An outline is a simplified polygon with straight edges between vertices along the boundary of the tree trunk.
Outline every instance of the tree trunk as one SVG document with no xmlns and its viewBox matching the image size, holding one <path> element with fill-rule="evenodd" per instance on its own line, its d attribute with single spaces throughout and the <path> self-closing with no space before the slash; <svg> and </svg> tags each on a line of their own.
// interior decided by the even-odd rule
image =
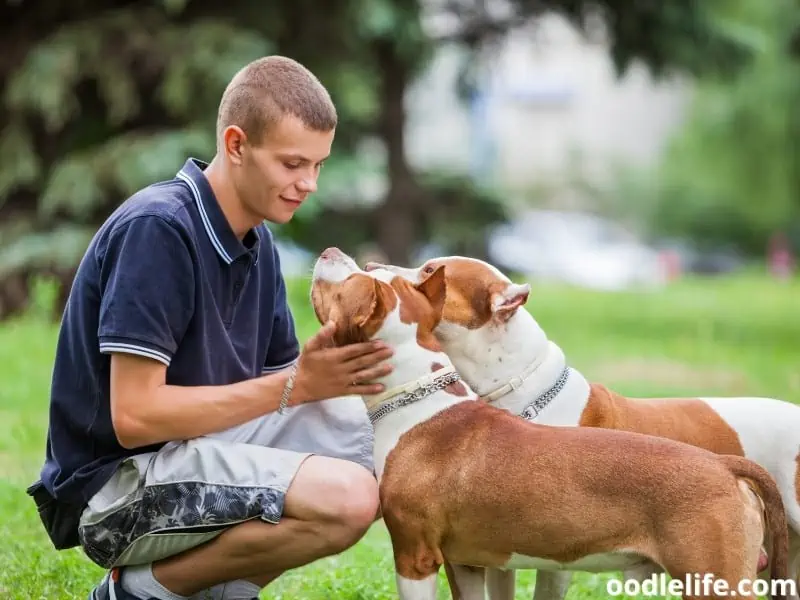
<svg viewBox="0 0 800 600">
<path fill-rule="evenodd" d="M 406 160 L 404 136 L 405 119 L 404 96 L 410 77 L 409 69 L 402 61 L 392 41 L 382 40 L 375 43 L 374 47 L 381 76 L 379 131 L 387 147 L 389 188 L 383 204 L 378 208 L 375 216 L 377 243 L 389 262 L 394 264 L 408 265 L 418 235 L 416 223 L 422 192 Z"/>
</svg>

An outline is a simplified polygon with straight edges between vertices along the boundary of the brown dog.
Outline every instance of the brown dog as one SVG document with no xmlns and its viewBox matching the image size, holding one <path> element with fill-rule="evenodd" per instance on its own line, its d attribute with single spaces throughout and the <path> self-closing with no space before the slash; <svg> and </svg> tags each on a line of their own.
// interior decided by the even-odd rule
<svg viewBox="0 0 800 600">
<path fill-rule="evenodd" d="M 484 598 L 483 569 L 472 570 L 468 565 L 505 569 L 545 567 L 606 572 L 650 561 L 662 566 L 674 579 L 682 580 L 707 573 L 732 590 L 743 580 L 755 580 L 763 537 L 762 506 L 751 487 L 763 498 L 769 531 L 774 541 L 772 577 L 786 578 L 787 539 L 784 509 L 775 483 L 764 469 L 742 457 L 722 456 L 685 444 L 651 436 L 603 429 L 536 425 L 477 400 L 476 394 L 461 382 L 433 334 L 445 300 L 444 268 L 438 269 L 417 285 L 380 268 L 367 274 L 338 249 L 325 250 L 315 266 L 311 297 L 319 321 L 335 321 L 338 343 L 379 338 L 394 346 L 394 371 L 384 381 L 388 390 L 377 397 L 364 397 L 375 427 L 375 464 L 380 487 L 382 513 L 392 541 L 400 600 L 435 600 L 437 571 L 446 559 L 453 569 L 454 596 L 466 600 Z M 698 597 L 700 589 L 684 592 L 684 598 Z M 712 586 L 710 597 L 728 597 Z"/>
<path fill-rule="evenodd" d="M 796 600 L 800 568 L 800 406 L 777 399 L 758 397 L 628 398 L 599 383 L 589 382 L 568 360 L 561 348 L 547 335 L 524 305 L 529 301 L 530 285 L 514 283 L 491 264 L 469 257 L 454 256 L 431 259 L 414 269 L 370 263 L 364 269 L 383 268 L 416 283 L 441 266 L 445 266 L 447 297 L 435 335 L 463 378 L 486 402 L 540 424 L 611 428 L 668 438 L 718 453 L 741 455 L 763 466 L 777 483 L 786 511 L 789 540 L 789 581 L 785 582 L 785 591 Z M 572 573 L 542 569 L 537 574 L 534 600 L 564 600 Z M 515 574 L 493 570 L 487 574 L 492 600 L 512 600 Z M 626 570 L 624 578 L 640 580 L 653 575 L 653 565 Z"/>
</svg>

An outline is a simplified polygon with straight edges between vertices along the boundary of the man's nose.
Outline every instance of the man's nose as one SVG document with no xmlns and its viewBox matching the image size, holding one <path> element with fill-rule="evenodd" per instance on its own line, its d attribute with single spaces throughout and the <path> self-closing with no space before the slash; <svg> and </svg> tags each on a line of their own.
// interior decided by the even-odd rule
<svg viewBox="0 0 800 600">
<path fill-rule="evenodd" d="M 308 194 L 316 192 L 317 188 L 317 183 L 316 176 L 312 178 L 301 178 L 296 185 L 299 190 L 304 193 Z"/>
</svg>

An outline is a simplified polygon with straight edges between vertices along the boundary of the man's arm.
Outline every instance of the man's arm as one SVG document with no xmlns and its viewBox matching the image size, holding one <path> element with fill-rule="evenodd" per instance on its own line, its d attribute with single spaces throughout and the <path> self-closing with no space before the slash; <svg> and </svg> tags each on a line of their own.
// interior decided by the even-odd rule
<svg viewBox="0 0 800 600">
<path fill-rule="evenodd" d="M 214 386 L 175 386 L 166 384 L 166 366 L 159 361 L 130 354 L 111 354 L 111 412 L 113 425 L 120 444 L 128 449 L 168 441 L 188 439 L 224 430 L 277 410 L 289 375 L 288 370 L 228 385 Z M 332 325 L 327 325 L 306 343 L 298 361 L 298 369 L 289 404 L 294 405 L 350 394 L 378 394 L 385 388 L 380 384 L 353 384 L 353 382 L 368 382 L 388 373 L 392 368 L 383 362 L 392 355 L 391 350 L 379 341 L 336 348 L 330 342 L 334 329 Z"/>
<path fill-rule="evenodd" d="M 166 366 L 158 361 L 130 354 L 114 354 L 111 358 L 111 417 L 118 440 L 123 447 L 134 448 L 167 441 L 188 439 L 227 429 L 277 409 L 289 375 L 287 371 L 222 386 L 178 386 L 166 384 Z"/>
</svg>

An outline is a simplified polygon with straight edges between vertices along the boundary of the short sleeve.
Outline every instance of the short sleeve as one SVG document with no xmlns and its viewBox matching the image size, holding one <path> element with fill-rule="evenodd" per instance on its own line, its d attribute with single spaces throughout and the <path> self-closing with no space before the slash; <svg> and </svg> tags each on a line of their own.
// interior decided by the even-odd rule
<svg viewBox="0 0 800 600">
<path fill-rule="evenodd" d="M 281 272 L 278 254 L 275 248 L 274 253 L 274 261 L 276 274 L 275 293 L 275 309 L 273 326 L 265 363 L 261 374 L 275 373 L 286 368 L 297 360 L 300 350 L 299 343 L 296 335 L 293 317 L 288 302 L 285 282 Z"/>
<path fill-rule="evenodd" d="M 195 286 L 194 263 L 187 243 L 176 227 L 160 216 L 146 215 L 136 217 L 110 235 L 100 268 L 100 289 L 101 295 L 98 334 L 100 351 L 104 353 L 120 352 L 139 355 L 157 360 L 168 366 L 177 349 L 194 311 Z"/>
</svg>

